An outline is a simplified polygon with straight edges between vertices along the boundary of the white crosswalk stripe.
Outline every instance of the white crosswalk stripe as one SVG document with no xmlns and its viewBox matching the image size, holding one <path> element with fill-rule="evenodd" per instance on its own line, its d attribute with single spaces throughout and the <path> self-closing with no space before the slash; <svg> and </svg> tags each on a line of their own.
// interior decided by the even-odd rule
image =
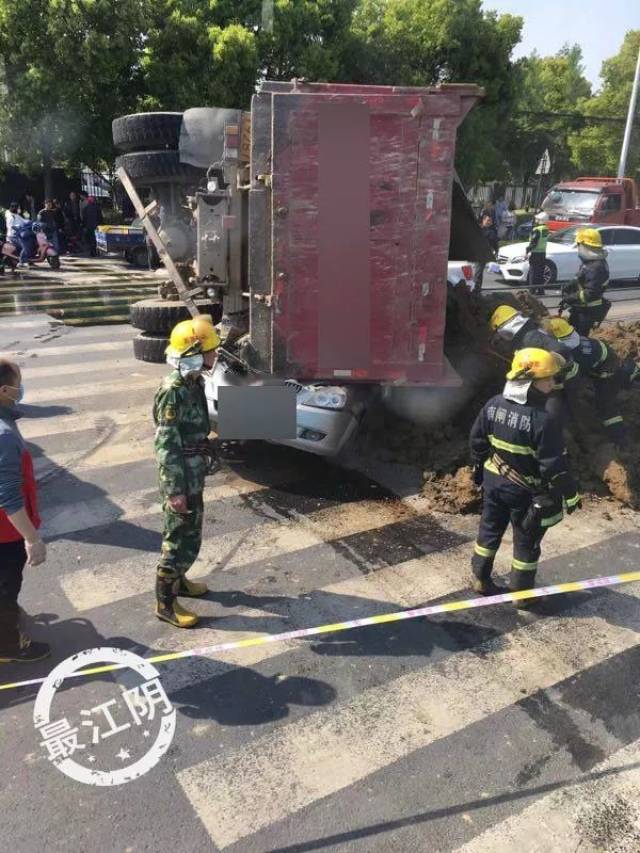
<svg viewBox="0 0 640 853">
<path fill-rule="evenodd" d="M 178 781 L 214 844 L 221 850 L 318 802 L 514 703 L 638 644 L 638 631 L 623 625 L 591 612 L 580 618 L 554 617 L 554 632 L 545 620 L 519 625 L 497 649 L 489 640 L 484 648 L 457 652 L 436 663 L 399 675 L 288 723 L 283 722 L 242 745 L 179 770 Z M 317 550 L 319 567 L 298 577 L 289 598 L 301 609 L 278 607 L 278 586 L 274 586 L 274 602 L 235 607 L 211 625 L 189 632 L 172 631 L 158 623 L 152 649 L 174 651 L 263 635 L 306 626 L 295 621 L 301 612 L 316 625 L 416 605 L 456 593 L 466 587 L 471 545 L 478 521 L 470 516 L 443 520 L 434 552 L 410 559 L 390 559 L 367 574 L 357 570 L 358 544 L 349 538 L 368 535 L 374 546 L 408 521 L 416 538 L 422 522 L 428 540 L 429 520 L 399 502 L 366 499 L 319 504 L 300 513 L 274 510 L 265 499 L 263 515 L 246 524 L 247 514 L 272 492 L 297 476 L 294 464 L 259 483 L 225 469 L 208 482 L 204 499 L 209 519 L 201 553 L 189 576 L 195 579 L 226 572 L 235 579 L 262 566 Z M 126 478 L 127 467 L 153 460 L 150 403 L 162 369 L 133 362 L 128 332 L 114 331 L 113 340 L 94 341 L 85 329 L 27 358 L 31 348 L 21 353 L 26 385 L 33 378 L 28 400 L 33 406 L 87 399 L 93 410 L 22 420 L 23 436 L 42 445 L 45 456 L 36 458 L 37 472 L 46 473 L 52 465 L 71 469 L 80 480 L 98 478 L 115 466 L 123 468 L 122 490 L 46 509 L 43 529 L 53 548 L 67 548 L 66 537 L 116 522 L 158 523 L 160 509 L 154 488 Z M 128 548 L 126 540 L 114 560 L 96 565 L 90 562 L 60 575 L 56 582 L 75 613 L 91 618 L 89 611 L 129 601 L 151 616 L 156 553 Z M 479 836 L 462 848 L 466 852 L 553 849 L 553 813 L 566 820 L 558 799 L 544 797 L 527 809 Z M 215 660 L 196 658 L 172 663 L 162 668 L 162 683 L 170 695 L 228 672 L 230 667 L 256 667 L 279 655 L 294 656 L 301 643 L 289 642 L 233 651 Z M 544 545 L 544 559 L 560 557 L 637 528 L 633 515 L 609 521 L 598 512 L 587 511 L 549 532 Z M 528 837 L 546 808 L 552 816 L 541 848 L 526 845 Z M 129 396 L 119 409 L 103 413 L 98 398 L 124 390 Z M 244 513 L 237 529 L 216 533 L 216 513 L 224 524 L 236 513 Z M 499 573 L 509 571 L 509 535 L 496 561 Z M 192 603 L 199 613 L 221 612 L 207 600 Z M 106 381 L 87 381 L 96 370 Z M 57 450 L 46 452 L 53 441 Z"/>
<path fill-rule="evenodd" d="M 458 853 L 531 853 L 564 853 L 570 851 L 603 849 L 592 846 L 600 829 L 604 843 L 613 835 L 616 839 L 605 849 L 631 852 L 640 848 L 640 822 L 634 805 L 640 788 L 640 767 L 638 763 L 640 741 L 636 741 L 610 755 L 608 759 L 593 768 L 584 784 L 554 792 L 542 797 L 518 815 L 508 818 L 457 849 Z M 608 826 L 606 819 L 608 811 L 612 819 Z"/>
<path fill-rule="evenodd" d="M 301 721 L 280 727 L 276 732 L 231 754 L 209 759 L 178 774 L 179 781 L 214 842 L 220 849 L 356 782 L 390 764 L 520 700 L 522 696 L 549 686 L 638 643 L 638 633 L 630 629 L 609 626 L 605 639 L 599 630 L 603 621 L 596 617 L 582 620 L 564 619 L 564 633 L 554 632 L 552 649 L 546 638 L 547 626 L 544 620 L 522 628 L 505 647 L 480 658 L 476 652 L 460 652 L 434 667 L 428 667 L 362 693 L 349 703 L 310 714 Z"/>
</svg>

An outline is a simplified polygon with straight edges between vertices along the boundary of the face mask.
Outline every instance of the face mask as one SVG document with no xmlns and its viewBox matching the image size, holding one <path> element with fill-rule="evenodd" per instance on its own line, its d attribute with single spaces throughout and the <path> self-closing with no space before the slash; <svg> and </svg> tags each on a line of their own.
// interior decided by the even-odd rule
<svg viewBox="0 0 640 853">
<path fill-rule="evenodd" d="M 5 386 L 5 395 L 14 403 L 19 403 L 23 399 L 24 393 L 24 388 L 21 382 L 18 388 L 14 386 Z"/>
<path fill-rule="evenodd" d="M 179 369 L 180 375 L 184 378 L 191 374 L 201 373 L 204 364 L 204 360 L 201 354 L 181 358 L 179 364 Z"/>
</svg>

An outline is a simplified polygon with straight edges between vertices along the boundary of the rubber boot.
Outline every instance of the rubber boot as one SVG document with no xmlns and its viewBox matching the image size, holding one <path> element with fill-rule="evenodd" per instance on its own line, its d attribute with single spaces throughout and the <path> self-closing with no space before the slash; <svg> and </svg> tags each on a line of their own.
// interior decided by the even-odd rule
<svg viewBox="0 0 640 853">
<path fill-rule="evenodd" d="M 46 658 L 50 655 L 50 646 L 43 642 L 37 642 L 32 640 L 25 633 L 20 632 L 18 646 L 13 649 L 0 650 L 0 663 L 16 663 L 23 662 L 27 663 L 40 661 Z"/>
<path fill-rule="evenodd" d="M 185 610 L 176 600 L 176 596 L 174 590 L 176 583 L 175 579 L 169 578 L 157 577 L 156 582 L 156 614 L 158 618 L 178 628 L 190 628 L 195 626 L 198 621 L 197 615 Z"/>
<path fill-rule="evenodd" d="M 176 586 L 176 595 L 186 597 L 199 597 L 204 595 L 209 591 L 207 585 L 201 582 L 190 581 L 184 574 L 178 580 Z"/>
<path fill-rule="evenodd" d="M 506 591 L 504 587 L 501 587 L 495 584 L 491 578 L 482 579 L 472 574 L 471 583 L 472 589 L 478 594 L 484 596 L 489 596 L 502 594 Z"/>
<path fill-rule="evenodd" d="M 509 586 L 511 592 L 515 592 L 534 588 L 536 575 L 536 571 L 530 571 L 512 570 L 510 574 L 510 581 Z M 515 601 L 514 603 L 517 609 L 524 610 L 528 610 L 536 602 L 536 598 L 529 598 Z"/>
</svg>

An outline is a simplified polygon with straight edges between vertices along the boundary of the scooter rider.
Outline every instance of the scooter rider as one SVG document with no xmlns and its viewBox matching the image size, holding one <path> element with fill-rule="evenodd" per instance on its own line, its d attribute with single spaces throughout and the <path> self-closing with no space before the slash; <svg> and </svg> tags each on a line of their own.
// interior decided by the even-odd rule
<svg viewBox="0 0 640 853">
<path fill-rule="evenodd" d="M 32 227 L 31 221 L 22 216 L 19 212 L 19 207 L 17 202 L 11 202 L 8 211 L 5 212 L 6 232 L 7 240 L 13 242 L 20 250 L 19 262 L 18 266 L 23 267 L 27 267 L 30 260 L 36 251 L 37 243 Z"/>
<path fill-rule="evenodd" d="M 553 388 L 556 376 L 566 365 L 561 355 L 537 348 L 526 348 L 515 353 L 503 392 L 489 400 L 479 414 L 471 430 L 470 447 L 475 483 L 483 486 L 483 509 L 472 561 L 473 589 L 480 594 L 489 595 L 502 591 L 491 581 L 494 560 L 507 527 L 511 523 L 513 530 L 513 555 L 510 582 L 511 591 L 533 588 L 541 550 L 540 545 L 547 529 L 561 521 L 565 510 L 569 515 L 581 505 L 576 485 L 569 471 L 562 429 L 554 418 L 545 411 L 545 398 Z"/>
<path fill-rule="evenodd" d="M 576 243 L 581 264 L 576 278 L 562 289 L 562 298 L 561 307 L 569 307 L 569 321 L 580 335 L 588 336 L 592 329 L 604 320 L 611 306 L 610 302 L 604 298 L 604 293 L 609 281 L 609 270 L 600 232 L 593 228 L 584 228 L 577 232 Z"/>
</svg>

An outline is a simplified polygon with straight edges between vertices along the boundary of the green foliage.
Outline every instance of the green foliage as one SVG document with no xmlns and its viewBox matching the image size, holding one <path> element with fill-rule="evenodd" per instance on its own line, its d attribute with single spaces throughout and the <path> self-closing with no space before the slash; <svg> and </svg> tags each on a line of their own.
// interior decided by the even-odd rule
<svg viewBox="0 0 640 853">
<path fill-rule="evenodd" d="M 53 161 L 75 165 L 83 161 L 94 165 L 111 157 L 110 126 L 112 117 L 133 108 L 138 94 L 138 61 L 142 45 L 144 3 L 134 0 L 21 0 L 17 3 L 0 0 L 0 56 L 5 84 L 1 95 L 0 128 L 2 143 L 16 164 L 30 169 L 43 164 L 48 169 Z"/>
<path fill-rule="evenodd" d="M 213 105 L 247 108 L 260 78 L 286 80 L 299 76 L 309 80 L 425 86 L 445 82 L 473 82 L 485 87 L 486 97 L 469 116 L 460 130 L 457 166 L 464 181 L 523 179 L 533 172 L 546 147 L 550 152 L 556 177 L 575 171 L 611 172 L 616 166 L 623 126 L 581 124 L 570 118 L 552 118 L 548 113 L 581 111 L 595 115 L 625 115 L 640 35 L 630 31 L 619 54 L 603 64 L 603 90 L 593 97 L 582 70 L 580 48 L 567 46 L 553 57 L 533 55 L 514 64 L 510 57 L 521 36 L 522 19 L 484 10 L 480 0 L 253 0 L 0 0 L 0 140 L 15 164 L 28 168 L 49 167 L 54 161 L 74 168 L 81 162 L 99 170 L 112 161 L 111 122 L 114 117 L 138 110 L 182 110 L 192 106 Z M 640 144 L 636 134 L 631 168 L 640 165 Z"/>
<path fill-rule="evenodd" d="M 594 97 L 582 99 L 577 108 L 588 115 L 626 118 L 640 43 L 640 30 L 627 32 L 619 53 L 603 63 L 601 72 L 602 88 Z M 568 137 L 572 163 L 581 174 L 605 175 L 616 175 L 624 131 L 624 123 L 603 123 L 589 125 Z M 640 167 L 640 137 L 638 111 L 626 171 L 627 175 L 636 176 Z"/>
<path fill-rule="evenodd" d="M 510 124 L 508 159 L 515 179 L 526 181 L 534 172 L 545 150 L 549 151 L 551 162 L 551 178 L 567 177 L 573 170 L 570 158 L 569 137 L 576 128 L 576 119 L 569 117 L 555 117 L 550 113 L 575 113 L 578 100 L 591 96 L 591 88 L 583 73 L 581 48 L 577 45 L 566 45 L 555 56 L 541 57 L 535 53 L 521 60 L 517 65 L 514 83 L 517 91 L 513 118 Z"/>
<path fill-rule="evenodd" d="M 511 111 L 514 95 L 511 54 L 520 39 L 522 20 L 517 17 L 484 11 L 479 0 L 363 0 L 354 15 L 353 29 L 356 40 L 352 57 L 351 79 L 375 83 L 422 86 L 448 82 L 471 82 L 484 86 L 486 94 L 480 105 L 469 115 L 460 131 L 457 166 L 463 180 L 468 183 L 496 177 L 503 173 L 504 141 L 502 132 Z"/>
</svg>

